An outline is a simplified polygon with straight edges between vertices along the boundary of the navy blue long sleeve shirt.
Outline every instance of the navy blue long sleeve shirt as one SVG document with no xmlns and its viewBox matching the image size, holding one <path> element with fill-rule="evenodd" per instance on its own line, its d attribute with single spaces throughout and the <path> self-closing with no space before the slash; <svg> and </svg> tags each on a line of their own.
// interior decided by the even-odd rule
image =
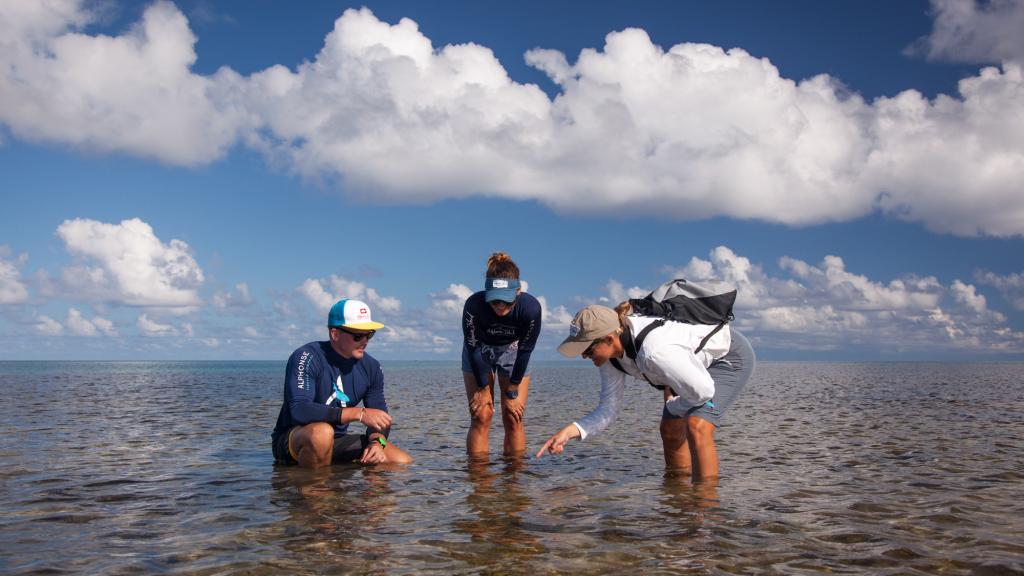
<svg viewBox="0 0 1024 576">
<path fill-rule="evenodd" d="M 531 295 L 524 292 L 520 293 L 511 312 L 505 316 L 498 316 L 485 300 L 485 291 L 480 291 L 469 297 L 464 306 L 462 325 L 464 334 L 464 344 L 469 352 L 470 362 L 479 386 L 486 385 L 488 371 L 481 355 L 480 345 L 501 346 L 518 342 L 517 358 L 510 376 L 510 383 L 517 385 L 521 383 L 540 332 L 542 311 L 539 301 Z"/>
<path fill-rule="evenodd" d="M 339 424 L 342 402 L 336 398 L 327 402 L 334 392 L 334 385 L 340 377 L 342 390 L 349 399 L 344 405 L 353 407 L 361 402 L 364 407 L 388 411 L 383 389 L 383 374 L 379 363 L 367 353 L 360 359 L 344 358 L 333 349 L 329 341 L 319 341 L 306 344 L 295 351 L 288 360 L 284 385 L 284 401 L 272 437 L 275 439 L 295 426 L 318 422 L 326 422 L 333 425 L 336 438 L 347 433 L 348 424 Z M 390 430 L 382 430 L 386 436 Z"/>
</svg>

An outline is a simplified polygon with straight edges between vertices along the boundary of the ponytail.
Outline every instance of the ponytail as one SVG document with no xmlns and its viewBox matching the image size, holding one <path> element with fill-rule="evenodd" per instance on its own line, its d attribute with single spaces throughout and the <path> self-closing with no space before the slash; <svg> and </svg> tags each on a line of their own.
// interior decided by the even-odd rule
<svg viewBox="0 0 1024 576">
<path fill-rule="evenodd" d="M 486 278 L 492 278 L 519 279 L 520 273 L 518 266 L 515 263 L 505 252 L 495 252 L 488 258 L 487 265 Z"/>
<path fill-rule="evenodd" d="M 620 325 L 620 330 L 625 330 L 627 326 L 626 318 L 632 311 L 632 307 L 629 301 L 627 300 L 617 305 L 613 310 L 617 313 Z"/>
</svg>

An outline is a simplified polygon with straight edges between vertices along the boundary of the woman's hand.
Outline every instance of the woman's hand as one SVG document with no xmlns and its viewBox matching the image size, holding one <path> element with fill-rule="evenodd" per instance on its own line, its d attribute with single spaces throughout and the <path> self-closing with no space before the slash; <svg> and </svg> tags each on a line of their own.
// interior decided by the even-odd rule
<svg viewBox="0 0 1024 576">
<path fill-rule="evenodd" d="M 521 422 L 525 411 L 525 407 L 523 399 L 518 396 L 518 385 L 509 384 L 502 393 L 502 403 L 513 422 Z M 509 393 L 515 396 L 515 398 L 510 398 Z"/>
<path fill-rule="evenodd" d="M 536 457 L 542 457 L 546 451 L 552 454 L 561 454 L 567 442 L 572 439 L 581 437 L 578 427 L 574 424 L 569 424 L 549 439 L 547 441 L 536 454 Z"/>
<path fill-rule="evenodd" d="M 477 389 L 470 399 L 469 406 L 470 414 L 475 417 L 479 411 L 489 406 L 493 406 L 493 392 L 491 386 L 485 386 Z"/>
</svg>

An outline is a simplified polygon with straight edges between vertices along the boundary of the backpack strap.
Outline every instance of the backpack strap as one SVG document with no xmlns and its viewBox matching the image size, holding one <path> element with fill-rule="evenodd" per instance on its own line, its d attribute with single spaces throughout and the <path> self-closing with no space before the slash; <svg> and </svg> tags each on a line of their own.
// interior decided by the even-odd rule
<svg viewBox="0 0 1024 576">
<path fill-rule="evenodd" d="M 648 334 L 653 330 L 664 325 L 666 321 L 665 319 L 659 319 L 647 325 L 637 336 L 634 341 L 635 346 L 631 358 L 635 359 L 638 351 L 641 347 Z"/>
<path fill-rule="evenodd" d="M 617 358 L 610 358 L 610 361 L 613 366 L 620 371 L 628 375 L 628 372 L 623 368 L 621 364 L 618 360 Z"/>
<path fill-rule="evenodd" d="M 620 341 L 624 350 L 625 355 L 634 361 L 646 337 L 652 330 L 665 324 L 665 319 L 659 319 L 647 325 L 634 339 L 628 328 L 620 334 Z M 616 358 L 611 358 L 610 360 L 614 367 L 624 373 L 628 374 Z M 644 375 L 644 379 L 653 387 L 659 390 L 664 390 L 665 386 L 652 383 Z"/>
<path fill-rule="evenodd" d="M 698 347 L 694 350 L 694 354 L 700 352 L 711 338 L 725 326 L 726 322 L 721 322 L 723 323 L 718 324 L 715 328 L 702 339 Z"/>
</svg>

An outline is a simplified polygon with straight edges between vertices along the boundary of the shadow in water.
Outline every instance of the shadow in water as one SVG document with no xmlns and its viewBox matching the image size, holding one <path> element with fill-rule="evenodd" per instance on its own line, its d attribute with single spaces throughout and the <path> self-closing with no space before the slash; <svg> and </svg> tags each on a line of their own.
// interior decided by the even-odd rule
<svg viewBox="0 0 1024 576">
<path fill-rule="evenodd" d="M 665 535 L 675 538 L 695 537 L 706 522 L 715 523 L 724 521 L 721 515 L 716 513 L 721 504 L 718 492 L 718 477 L 697 482 L 691 482 L 689 472 L 669 470 L 664 473 L 662 481 L 662 492 L 659 501 L 662 506 L 665 517 L 664 528 L 670 532 Z"/>
<path fill-rule="evenodd" d="M 476 552 L 512 557 L 520 561 L 528 557 L 546 553 L 547 549 L 537 534 L 529 529 L 523 516 L 533 507 L 532 499 L 524 487 L 525 460 L 521 457 L 505 457 L 493 463 L 486 457 L 472 457 L 467 463 L 467 475 L 471 488 L 466 497 L 466 504 L 471 516 L 453 522 L 453 529 L 470 537 L 471 542 L 480 547 Z"/>
<path fill-rule="evenodd" d="M 389 515 L 396 507 L 397 498 L 389 483 L 388 474 L 389 470 L 355 465 L 336 465 L 317 470 L 307 470 L 292 466 L 276 466 L 272 478 L 271 505 L 286 511 L 287 518 L 281 523 L 284 550 L 298 554 L 318 553 L 328 558 L 358 557 L 362 562 L 389 557 L 392 552 L 388 543 L 372 537 L 375 531 L 387 528 Z"/>
</svg>

